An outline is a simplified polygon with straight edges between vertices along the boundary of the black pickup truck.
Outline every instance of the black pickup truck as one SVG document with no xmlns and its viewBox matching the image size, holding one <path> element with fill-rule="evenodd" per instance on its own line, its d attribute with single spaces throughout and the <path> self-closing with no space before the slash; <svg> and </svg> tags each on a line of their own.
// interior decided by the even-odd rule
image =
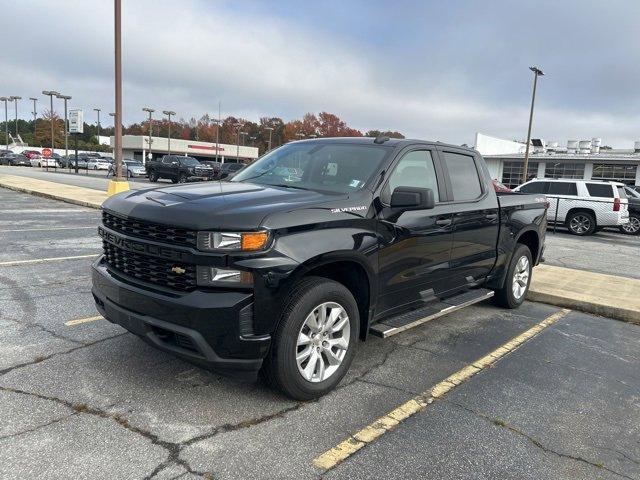
<svg viewBox="0 0 640 480">
<path fill-rule="evenodd" d="M 211 180 L 214 176 L 214 170 L 210 165 L 203 164 L 196 159 L 188 156 L 170 155 L 165 155 L 159 160 L 152 160 L 146 163 L 147 176 L 151 182 L 155 182 L 160 178 L 169 179 L 174 183 L 183 183 L 193 180 Z"/>
<path fill-rule="evenodd" d="M 476 151 L 439 143 L 378 137 L 319 139 L 289 143 L 265 155 L 227 182 L 205 183 L 126 192 L 110 198 L 103 204 L 103 222 L 99 229 L 105 253 L 93 264 L 93 293 L 98 310 L 105 318 L 126 328 L 154 346 L 213 370 L 254 378 L 260 370 L 271 383 L 295 399 L 311 399 L 334 389 L 349 368 L 359 342 L 369 334 L 386 337 L 494 295 L 498 304 L 512 309 L 524 302 L 534 266 L 540 261 L 544 248 L 547 202 L 543 195 L 495 194 L 484 160 Z"/>
</svg>

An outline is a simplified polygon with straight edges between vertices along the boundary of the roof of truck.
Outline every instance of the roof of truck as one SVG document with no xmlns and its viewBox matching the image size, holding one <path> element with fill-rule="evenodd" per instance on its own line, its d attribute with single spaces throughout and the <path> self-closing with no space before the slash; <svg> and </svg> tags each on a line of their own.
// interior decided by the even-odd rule
<svg viewBox="0 0 640 480">
<path fill-rule="evenodd" d="M 437 141 L 422 140 L 416 139 L 406 139 L 390 138 L 382 143 L 375 143 L 376 137 L 324 137 L 322 138 L 314 138 L 295 141 L 289 143 L 307 143 L 318 142 L 335 143 L 337 142 L 342 143 L 365 144 L 389 146 L 394 147 L 407 145 L 420 144 L 430 145 L 467 150 L 470 152 L 476 152 L 473 148 L 445 143 Z"/>
</svg>

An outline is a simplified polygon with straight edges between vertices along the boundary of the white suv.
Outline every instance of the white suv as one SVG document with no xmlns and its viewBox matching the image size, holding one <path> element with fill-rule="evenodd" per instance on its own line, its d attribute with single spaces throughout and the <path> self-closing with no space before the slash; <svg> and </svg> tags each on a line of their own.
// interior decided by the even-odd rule
<svg viewBox="0 0 640 480">
<path fill-rule="evenodd" d="M 557 179 L 534 179 L 514 189 L 515 191 L 530 194 L 545 194 L 549 202 L 548 217 L 548 223 L 564 223 L 571 233 L 582 236 L 593 234 L 599 227 L 617 227 L 629 222 L 628 200 L 622 183 L 591 180 Z"/>
</svg>

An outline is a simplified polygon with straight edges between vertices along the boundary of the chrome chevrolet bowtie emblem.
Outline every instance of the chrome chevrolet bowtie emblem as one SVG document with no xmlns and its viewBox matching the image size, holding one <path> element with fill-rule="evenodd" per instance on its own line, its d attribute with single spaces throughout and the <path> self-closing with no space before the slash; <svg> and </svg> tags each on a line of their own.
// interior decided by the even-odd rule
<svg viewBox="0 0 640 480">
<path fill-rule="evenodd" d="M 185 269 L 179 266 L 175 266 L 171 268 L 171 271 L 177 274 L 183 274 L 187 271 Z"/>
</svg>

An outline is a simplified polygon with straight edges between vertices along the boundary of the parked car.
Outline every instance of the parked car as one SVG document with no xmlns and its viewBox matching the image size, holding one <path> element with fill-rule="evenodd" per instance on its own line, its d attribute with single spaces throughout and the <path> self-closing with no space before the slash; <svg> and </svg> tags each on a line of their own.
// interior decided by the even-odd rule
<svg viewBox="0 0 640 480">
<path fill-rule="evenodd" d="M 150 181 L 155 182 L 161 178 L 169 179 L 174 183 L 183 183 L 193 180 L 211 180 L 213 177 L 213 168 L 207 165 L 202 164 L 196 159 L 188 156 L 170 155 L 165 155 L 159 161 L 155 160 L 148 161 L 146 167 L 147 173 Z"/>
<path fill-rule="evenodd" d="M 108 198 L 103 205 L 103 219 L 99 231 L 105 252 L 93 263 L 92 290 L 98 311 L 109 321 L 123 326 L 150 344 L 210 369 L 255 378 L 261 368 L 271 383 L 293 398 L 306 400 L 326 394 L 343 379 L 356 353 L 358 340 L 370 334 L 386 337 L 495 295 L 498 304 L 515 309 L 525 300 L 532 274 L 543 253 L 546 228 L 546 204 L 543 195 L 496 194 L 483 158 L 474 150 L 433 142 L 380 138 L 320 139 L 289 143 L 266 154 L 228 182 L 191 185 L 127 192 Z"/>
<path fill-rule="evenodd" d="M 42 157 L 41 152 L 34 150 L 24 150 L 20 153 L 29 159 L 29 160 L 36 159 Z"/>
<path fill-rule="evenodd" d="M 39 157 L 34 157 L 30 158 L 30 163 L 32 167 L 53 168 L 59 168 L 59 163 L 56 159 L 49 157 L 50 158 Z"/>
<path fill-rule="evenodd" d="M 11 150 L 5 149 L 1 149 L 0 152 L 0 157 L 4 156 L 5 155 L 11 154 L 15 153 Z"/>
<path fill-rule="evenodd" d="M 87 163 L 87 169 L 92 170 L 109 170 L 111 163 L 107 160 L 100 157 L 96 157 L 94 158 L 88 158 Z"/>
<path fill-rule="evenodd" d="M 144 165 L 140 161 L 134 160 L 125 159 L 123 162 L 123 175 L 128 178 L 137 177 L 142 177 L 146 176 L 146 170 Z M 107 175 L 115 176 L 115 164 L 111 162 Z"/>
<path fill-rule="evenodd" d="M 624 184 L 620 183 L 591 180 L 557 179 L 534 179 L 517 187 L 514 191 L 530 194 L 544 194 L 549 202 L 549 223 L 564 224 L 572 234 L 583 236 L 593 234 L 602 227 L 619 227 L 629 222 L 628 201 L 624 192 Z"/>
<path fill-rule="evenodd" d="M 62 157 L 59 161 L 60 165 L 65 168 L 74 169 L 76 165 L 76 154 L 71 154 L 66 157 Z M 79 153 L 77 157 L 77 163 L 79 169 L 87 169 L 88 158 L 86 154 Z"/>
<path fill-rule="evenodd" d="M 0 164 L 4 165 L 17 166 L 24 166 L 31 167 L 31 163 L 29 159 L 25 156 L 21 154 L 10 153 L 5 155 L 0 156 Z"/>
<path fill-rule="evenodd" d="M 232 162 L 226 162 L 220 165 L 220 170 L 218 175 L 218 179 L 229 179 L 233 177 L 236 173 L 245 167 L 245 164 Z"/>
<path fill-rule="evenodd" d="M 624 186 L 624 190 L 628 198 L 629 206 L 629 222 L 619 227 L 621 232 L 628 234 L 635 235 L 640 234 L 640 192 L 628 186 Z"/>
<path fill-rule="evenodd" d="M 220 169 L 222 164 L 222 163 L 218 161 L 204 160 L 200 160 L 201 163 L 207 165 L 211 167 L 213 171 L 213 178 L 215 179 L 219 178 Z"/>
</svg>

